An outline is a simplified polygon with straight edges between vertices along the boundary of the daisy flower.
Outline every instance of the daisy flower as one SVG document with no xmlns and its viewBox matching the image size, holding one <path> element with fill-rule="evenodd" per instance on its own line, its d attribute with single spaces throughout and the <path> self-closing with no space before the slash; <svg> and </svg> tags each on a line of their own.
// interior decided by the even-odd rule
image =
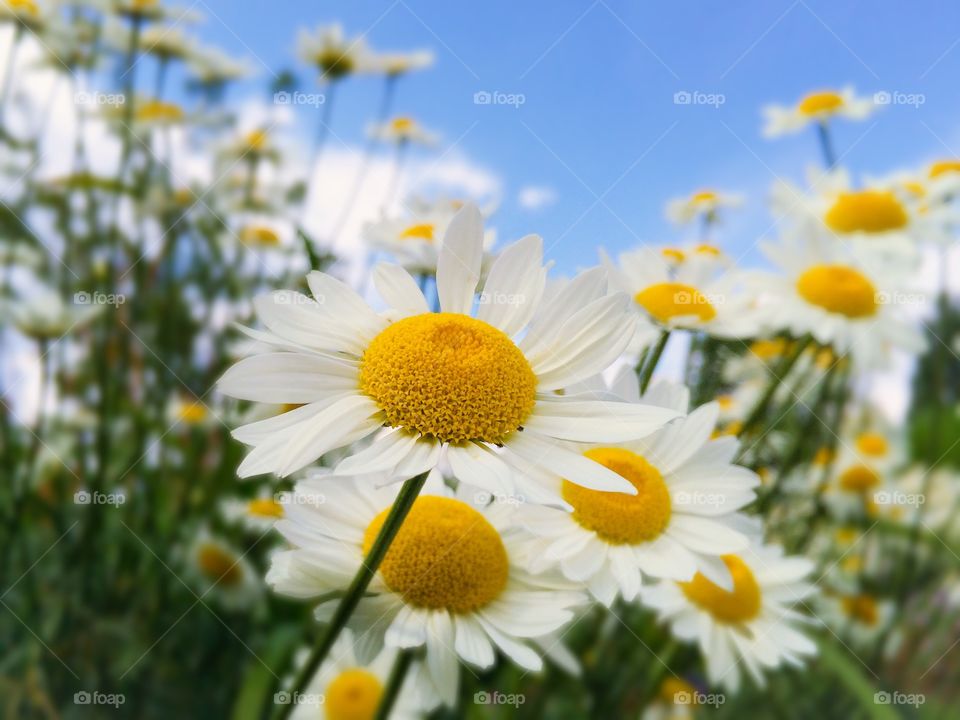
<svg viewBox="0 0 960 720">
<path fill-rule="evenodd" d="M 227 609 L 238 610 L 248 608 L 259 601 L 262 596 L 263 586 L 249 561 L 235 548 L 224 540 L 213 535 L 204 527 L 196 535 L 187 549 L 185 579 L 196 588 L 202 598 L 209 596 Z"/>
<path fill-rule="evenodd" d="M 38 30 L 44 23 L 45 19 L 40 5 L 34 0 L 0 0 L 0 23 L 9 22 L 14 22 L 29 29 Z"/>
<path fill-rule="evenodd" d="M 321 74 L 320 81 L 333 82 L 353 74 L 373 71 L 377 68 L 374 59 L 362 36 L 351 39 L 345 37 L 342 27 L 339 23 L 318 27 L 314 34 L 302 29 L 298 38 L 299 54 L 308 62 L 317 67 Z"/>
<path fill-rule="evenodd" d="M 866 592 L 856 592 L 848 594 L 835 594 L 825 593 L 819 598 L 817 616 L 840 637 L 860 648 L 872 647 L 889 625 L 896 611 L 894 602 Z"/>
<path fill-rule="evenodd" d="M 436 282 L 441 312 L 432 312 L 412 277 L 399 266 L 380 264 L 373 273 L 374 286 L 391 308 L 377 314 L 351 289 L 331 276 L 315 271 L 306 278 L 315 298 L 284 290 L 256 298 L 255 307 L 266 331 L 247 330 L 248 335 L 273 346 L 277 351 L 245 359 L 226 372 L 218 384 L 221 391 L 233 397 L 260 402 L 302 404 L 280 416 L 238 428 L 233 435 L 253 448 L 237 471 L 243 477 L 272 472 L 284 477 L 310 464 L 328 452 L 376 435 L 365 449 L 351 451 L 337 467 L 339 473 L 357 475 L 386 472 L 398 481 L 434 468 L 444 454 L 455 475 L 488 491 L 510 494 L 508 466 L 521 464 L 562 473 L 571 481 L 591 488 L 636 493 L 635 488 L 621 476 L 563 447 L 562 441 L 625 441 L 648 435 L 678 415 L 672 410 L 640 404 L 558 395 L 554 392 L 600 372 L 613 363 L 630 341 L 634 325 L 627 296 L 607 293 L 605 273 L 598 268 L 581 275 L 549 302 L 540 306 L 546 278 L 540 237 L 530 235 L 505 249 L 492 266 L 483 290 L 488 300 L 471 316 L 482 260 L 482 219 L 476 207 L 469 204 L 450 222 L 439 254 Z"/>
<path fill-rule="evenodd" d="M 684 225 L 702 219 L 708 222 L 714 222 L 717 218 L 718 213 L 725 208 L 735 208 L 741 206 L 743 201 L 741 196 L 709 189 L 702 189 L 688 196 L 671 199 L 666 206 L 666 214 L 668 219 L 678 225 Z"/>
<path fill-rule="evenodd" d="M 407 271 L 416 275 L 436 274 L 442 240 L 451 221 L 463 206 L 447 201 L 432 203 L 419 202 L 408 204 L 411 214 L 401 217 L 385 217 L 375 223 L 367 223 L 363 230 L 363 237 L 372 250 L 387 253 Z M 493 257 L 490 251 L 496 239 L 496 232 L 489 229 L 484 232 L 483 243 L 482 276 L 489 268 Z"/>
<path fill-rule="evenodd" d="M 821 345 L 831 346 L 838 355 L 850 354 L 854 362 L 862 367 L 880 366 L 887 361 L 891 348 L 898 348 L 913 352 L 920 352 L 926 343 L 919 329 L 904 318 L 901 306 L 922 301 L 920 295 L 903 292 L 902 272 L 876 257 L 859 253 L 855 256 L 851 249 L 824 239 L 813 237 L 802 241 L 798 239 L 776 245 L 762 244 L 761 249 L 781 273 L 759 276 L 756 281 L 767 294 L 764 304 L 767 328 L 774 331 L 789 330 L 796 338 L 809 334 Z"/>
<path fill-rule="evenodd" d="M 381 124 L 372 125 L 368 133 L 378 141 L 400 145 L 414 143 L 426 146 L 431 146 L 437 143 L 437 136 L 427 130 L 417 121 L 413 118 L 408 116 L 397 116 Z"/>
<path fill-rule="evenodd" d="M 541 655 L 531 644 L 553 642 L 553 635 L 573 619 L 573 609 L 587 599 L 561 579 L 529 574 L 516 559 L 524 552 L 523 537 L 513 516 L 515 508 L 507 504 L 478 505 L 472 501 L 476 490 L 463 483 L 456 494 L 444 485 L 438 473 L 433 473 L 407 516 L 351 620 L 362 653 L 373 648 L 425 648 L 425 666 L 434 691 L 451 707 L 457 699 L 460 660 L 481 669 L 493 667 L 496 648 L 524 669 L 536 671 L 542 667 Z M 306 599 L 345 588 L 364 559 L 388 514 L 397 491 L 395 486 L 379 487 L 361 480 L 345 483 L 329 480 L 300 482 L 298 491 L 323 490 L 328 501 L 320 505 L 289 505 L 287 517 L 276 526 L 293 548 L 275 555 L 266 581 L 280 593 Z M 320 605 L 317 618 L 326 620 L 336 601 Z"/>
<path fill-rule="evenodd" d="M 225 520 L 232 525 L 239 525 L 252 532 L 261 533 L 273 528 L 284 515 L 284 506 L 282 502 L 286 497 L 282 494 L 274 495 L 269 487 L 264 487 L 254 498 L 227 498 L 221 504 L 221 513 Z"/>
<path fill-rule="evenodd" d="M 294 693 L 286 692 L 279 693 L 276 699 L 281 702 L 294 702 L 296 706 L 290 716 L 290 720 L 372 720 L 379 706 L 397 656 L 396 650 L 384 647 L 369 663 L 359 660 L 354 649 L 355 639 L 352 632 L 345 630 L 331 649 L 330 654 L 306 687 Z M 439 700 L 431 692 L 428 684 L 422 681 L 419 665 L 408 673 L 391 710 L 390 717 L 395 720 L 415 720 L 439 705 Z"/>
<path fill-rule="evenodd" d="M 534 548 L 531 570 L 539 572 L 558 564 L 566 579 L 586 584 L 592 594 L 608 607 L 620 595 L 627 601 L 635 599 L 644 576 L 690 581 L 698 571 L 730 588 L 731 579 L 719 555 L 745 550 L 749 539 L 737 529 L 737 511 L 752 501 L 759 479 L 753 472 L 732 464 L 739 443 L 732 436 L 711 440 L 718 414 L 717 403 L 709 403 L 686 415 L 690 392 L 684 387 L 660 381 L 642 397 L 643 402 L 669 408 L 685 416 L 643 440 L 613 445 L 594 444 L 580 448 L 584 456 L 622 475 L 638 490 L 636 495 L 596 492 L 554 476 L 550 490 L 573 510 L 526 505 L 520 522 L 541 541 Z"/>
<path fill-rule="evenodd" d="M 671 262 L 671 256 L 653 247 L 643 247 L 620 255 L 615 265 L 605 253 L 601 253 L 603 264 L 607 269 L 614 285 L 632 296 L 637 310 L 653 325 L 669 330 L 678 328 L 703 331 L 715 337 L 734 338 L 757 334 L 752 295 L 742 292 L 742 275 L 735 271 L 729 271 L 720 253 L 711 251 L 680 255 L 681 262 Z"/>
<path fill-rule="evenodd" d="M 741 664 L 758 685 L 764 685 L 763 672 L 785 664 L 800 666 L 804 657 L 816 654 L 816 645 L 795 627 L 807 618 L 794 610 L 793 605 L 811 596 L 815 588 L 804 579 L 813 571 L 813 564 L 805 558 L 784 556 L 780 547 L 758 544 L 739 554 L 723 556 L 723 560 L 733 578 L 733 590 L 726 590 L 699 572 L 690 582 L 663 581 L 641 589 L 642 601 L 670 625 L 673 634 L 681 640 L 698 643 L 711 686 L 722 686 L 735 693 L 741 686 Z"/>
<path fill-rule="evenodd" d="M 385 52 L 378 55 L 375 60 L 378 69 L 383 72 L 390 78 L 398 77 L 413 71 L 427 68 L 433 65 L 435 58 L 434 53 L 429 50 L 417 50 L 404 53 Z"/>
<path fill-rule="evenodd" d="M 875 111 L 876 106 L 872 98 L 857 97 L 851 87 L 839 91 L 825 90 L 809 93 L 791 107 L 771 105 L 762 110 L 766 120 L 763 130 L 764 137 L 773 138 L 798 132 L 812 123 L 827 123 L 837 117 L 841 117 L 853 120 L 864 120 Z"/>
</svg>

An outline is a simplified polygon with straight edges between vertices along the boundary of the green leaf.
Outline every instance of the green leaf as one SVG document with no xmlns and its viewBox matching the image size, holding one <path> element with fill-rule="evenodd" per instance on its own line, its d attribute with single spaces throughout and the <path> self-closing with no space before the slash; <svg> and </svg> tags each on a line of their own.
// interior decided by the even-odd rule
<svg viewBox="0 0 960 720">
<path fill-rule="evenodd" d="M 820 663 L 823 668 L 831 672 L 849 692 L 863 707 L 865 716 L 877 720 L 899 720 L 899 716 L 892 706 L 877 701 L 885 691 L 877 688 L 870 677 L 865 674 L 865 666 L 845 649 L 837 645 L 833 638 L 826 638 L 820 644 Z"/>
</svg>

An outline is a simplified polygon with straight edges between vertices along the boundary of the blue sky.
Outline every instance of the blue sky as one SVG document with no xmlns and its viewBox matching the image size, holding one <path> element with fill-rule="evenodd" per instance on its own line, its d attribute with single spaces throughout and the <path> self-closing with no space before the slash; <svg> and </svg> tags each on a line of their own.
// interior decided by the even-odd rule
<svg viewBox="0 0 960 720">
<path fill-rule="evenodd" d="M 474 162 L 501 176 L 505 194 L 495 221 L 503 239 L 535 231 L 543 235 L 561 271 L 595 262 L 595 246 L 621 250 L 639 242 L 674 242 L 683 236 L 663 219 L 664 202 L 706 185 L 747 195 L 748 207 L 730 216 L 720 239 L 734 255 L 749 251 L 748 262 L 760 262 L 750 249 L 758 237 L 775 232 L 763 199 L 776 177 L 800 181 L 805 166 L 818 160 L 815 138 L 809 132 L 771 142 L 760 137 L 761 107 L 767 102 L 791 103 L 809 90 L 853 84 L 863 95 L 882 90 L 924 94 L 924 105 L 888 107 L 864 124 L 838 123 L 834 143 L 855 172 L 878 173 L 960 152 L 960 103 L 955 82 L 960 61 L 960 4 L 951 2 L 784 0 L 637 2 L 524 2 L 496 0 L 467 4 L 419 0 L 339 2 L 201 0 L 193 7 L 208 17 L 193 33 L 233 53 L 250 57 L 259 75 L 235 91 L 235 98 L 263 89 L 272 77 L 265 67 L 301 70 L 303 91 L 312 89 L 311 75 L 295 57 L 296 30 L 338 20 L 350 34 L 363 33 L 374 49 L 432 48 L 438 57 L 434 68 L 402 80 L 396 110 L 416 116 Z M 372 78 L 357 78 L 338 96 L 334 129 L 343 139 L 360 141 L 365 124 L 375 112 L 380 84 Z M 525 184 L 554 188 L 558 202 L 535 212 L 519 208 L 515 195 Z M 474 105 L 473 94 L 482 90 L 524 94 L 522 107 Z M 674 105 L 675 92 L 722 93 L 721 107 Z"/>
</svg>

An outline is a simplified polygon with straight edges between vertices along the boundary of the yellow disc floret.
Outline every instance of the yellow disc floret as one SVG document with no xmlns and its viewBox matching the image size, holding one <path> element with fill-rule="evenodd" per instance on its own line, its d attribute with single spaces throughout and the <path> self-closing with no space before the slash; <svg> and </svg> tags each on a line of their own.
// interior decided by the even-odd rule
<svg viewBox="0 0 960 720">
<path fill-rule="evenodd" d="M 242 581 L 243 571 L 236 557 L 219 545 L 209 542 L 201 545 L 197 550 L 196 559 L 199 569 L 206 578 L 222 586 L 232 587 L 237 585 Z"/>
<path fill-rule="evenodd" d="M 715 192 L 708 190 L 703 190 L 693 194 L 691 198 L 692 202 L 699 204 L 712 203 L 717 200 L 717 195 Z"/>
<path fill-rule="evenodd" d="M 879 617 L 878 609 L 876 601 L 872 596 L 864 594 L 859 594 L 841 598 L 841 602 L 844 613 L 849 617 L 862 623 L 869 626 L 873 626 L 877 624 Z"/>
<path fill-rule="evenodd" d="M 761 607 L 761 590 L 751 570 L 739 557 L 725 554 L 722 558 L 732 576 L 734 585 L 732 592 L 725 590 L 714 583 L 698 572 L 690 582 L 679 583 L 683 592 L 690 601 L 713 616 L 718 621 L 728 623 L 738 623 L 750 620 L 759 614 Z"/>
<path fill-rule="evenodd" d="M 829 115 L 835 112 L 844 106 L 844 98 L 839 94 L 832 91 L 821 91 L 808 94 L 798 103 L 798 109 L 801 114 L 809 116 L 820 116 Z"/>
<path fill-rule="evenodd" d="M 464 315 L 449 313 L 428 313 L 402 319 L 390 325 L 371 341 L 362 358 L 359 376 L 360 389 L 374 400 L 385 413 L 387 424 L 450 442 L 477 440 L 498 444 L 523 425 L 535 404 L 537 378 L 524 355 L 507 335 L 487 323 Z"/>
<path fill-rule="evenodd" d="M 254 517 L 265 518 L 282 518 L 284 514 L 283 506 L 271 498 L 257 498 L 250 501 L 247 506 L 248 514 Z"/>
<path fill-rule="evenodd" d="M 880 484 L 880 477 L 873 469 L 866 465 L 862 464 L 858 464 L 848 468 L 840 475 L 839 480 L 840 487 L 848 492 L 864 493 L 874 488 Z"/>
<path fill-rule="evenodd" d="M 655 539 L 667 526 L 671 513 L 671 501 L 669 491 L 659 471 L 638 454 L 622 448 L 594 448 L 583 454 L 628 480 L 637 490 L 637 495 L 591 490 L 566 480 L 562 483 L 562 496 L 573 508 L 572 518 L 581 526 L 593 532 L 610 544 L 637 544 Z"/>
<path fill-rule="evenodd" d="M 402 231 L 399 236 L 402 239 L 420 239 L 429 242 L 433 242 L 435 238 L 435 226 L 431 223 L 422 223 L 409 226 Z"/>
<path fill-rule="evenodd" d="M 863 190 L 839 193 L 834 203 L 827 211 L 823 220 L 829 228 L 835 232 L 844 234 L 856 232 L 873 233 L 881 233 L 904 228 L 909 222 L 909 217 L 903 205 L 892 191 L 882 190 Z"/>
<path fill-rule="evenodd" d="M 422 496 L 416 500 L 378 569 L 389 589 L 400 595 L 406 603 L 422 608 L 443 609 L 456 613 L 469 613 L 482 608 L 499 597 L 507 584 L 509 569 L 507 553 L 499 533 L 478 511 L 461 501 L 446 497 Z M 389 512 L 389 508 L 379 514 L 366 529 L 363 541 L 364 554 L 368 553 Z"/>
<path fill-rule="evenodd" d="M 866 455 L 872 457 L 882 457 L 886 455 L 889 449 L 888 441 L 882 434 L 873 432 L 866 432 L 859 435 L 856 439 L 856 448 L 862 455 Z"/>
<path fill-rule="evenodd" d="M 383 686 L 380 680 L 371 672 L 362 668 L 349 668 L 338 675 L 329 683 L 324 694 L 324 706 L 326 720 L 371 720 L 375 717 L 383 692 Z"/>
<path fill-rule="evenodd" d="M 796 285 L 797 291 L 804 300 L 825 310 L 851 318 L 862 318 L 874 315 L 878 306 L 876 289 L 871 280 L 855 269 L 844 265 L 829 265 L 825 264 L 812 266 L 799 276 Z"/>
<path fill-rule="evenodd" d="M 660 322 L 667 322 L 674 317 L 689 316 L 695 316 L 704 322 L 711 321 L 716 315 L 716 311 L 710 301 L 695 287 L 681 283 L 671 282 L 665 282 L 652 285 L 642 290 L 635 295 L 635 301 L 640 305 L 653 317 Z"/>
<path fill-rule="evenodd" d="M 950 173 L 960 172 L 960 160 L 944 160 L 942 161 L 938 161 L 932 164 L 929 171 L 929 176 L 931 179 Z"/>
</svg>

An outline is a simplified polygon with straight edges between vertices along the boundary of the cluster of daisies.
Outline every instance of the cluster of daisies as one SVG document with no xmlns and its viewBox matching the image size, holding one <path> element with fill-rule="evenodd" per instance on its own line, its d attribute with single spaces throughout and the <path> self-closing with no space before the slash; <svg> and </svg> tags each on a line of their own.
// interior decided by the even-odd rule
<svg viewBox="0 0 960 720">
<path fill-rule="evenodd" d="M 371 716 L 386 698 L 400 717 L 458 703 L 462 665 L 477 673 L 504 659 L 527 671 L 541 671 L 547 661 L 563 672 L 579 674 L 580 663 L 565 637 L 598 606 L 613 614 L 642 607 L 680 642 L 698 648 L 707 687 L 736 692 L 747 675 L 758 685 L 777 666 L 799 666 L 818 651 L 810 627 L 822 622 L 845 632 L 852 622 L 884 628 L 890 608 L 862 591 L 858 523 L 891 512 L 883 493 L 901 492 L 902 442 L 889 427 L 851 418 L 850 401 L 875 418 L 850 389 L 901 354 L 925 348 L 916 317 L 925 299 L 911 284 L 923 262 L 951 233 L 960 163 L 939 163 L 924 177 L 903 174 L 855 183 L 843 169 L 810 172 L 808 189 L 779 184 L 772 202 L 782 236 L 762 246 L 771 270 L 744 270 L 711 239 L 727 211 L 743 202 L 735 195 L 705 188 L 667 205 L 671 220 L 698 228 L 698 240 L 671 246 L 644 246 L 613 257 L 600 250 L 598 265 L 568 279 L 548 279 L 541 238 L 532 234 L 495 251 L 495 235 L 483 226 L 492 209 L 447 199 L 406 203 L 403 213 L 368 224 L 363 232 L 372 255 L 391 257 L 371 268 L 371 286 L 360 292 L 325 272 L 307 275 L 308 294 L 282 290 L 255 298 L 258 328 L 242 327 L 248 352 L 217 383 L 220 393 L 255 404 L 233 436 L 249 448 L 238 475 L 283 477 L 292 489 L 281 497 L 267 491 L 224 512 L 258 530 L 275 527 L 285 542 L 272 558 L 266 581 L 279 594 L 317 602 L 316 617 L 337 635 L 320 655 L 300 659 L 308 681 L 290 690 L 323 695 L 361 717 Z M 815 125 L 827 152 L 833 117 L 865 118 L 875 106 L 848 91 L 813 93 L 791 110 L 770 110 L 768 135 Z M 796 406 L 831 413 L 838 431 L 816 448 L 803 447 L 811 428 L 783 431 L 776 426 Z M 689 385 L 666 381 L 656 368 L 674 337 L 687 342 Z M 659 695 L 690 686 L 670 669 Z M 830 572 L 814 578 L 815 562 L 797 551 L 831 561 Z M 780 497 L 804 499 L 791 507 L 767 505 Z M 775 520 L 791 532 L 770 532 Z"/>
</svg>

